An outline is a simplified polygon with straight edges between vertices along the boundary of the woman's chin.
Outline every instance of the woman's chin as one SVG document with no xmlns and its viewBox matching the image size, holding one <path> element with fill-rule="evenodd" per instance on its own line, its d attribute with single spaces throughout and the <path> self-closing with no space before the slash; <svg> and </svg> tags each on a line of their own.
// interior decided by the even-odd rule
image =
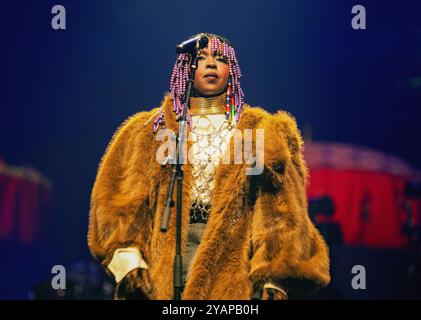
<svg viewBox="0 0 421 320">
<path fill-rule="evenodd" d="M 223 93 L 224 89 L 218 88 L 219 89 L 210 88 L 209 89 L 205 89 L 197 90 L 196 88 L 196 92 L 200 94 L 201 95 L 208 96 L 217 95 Z"/>
</svg>

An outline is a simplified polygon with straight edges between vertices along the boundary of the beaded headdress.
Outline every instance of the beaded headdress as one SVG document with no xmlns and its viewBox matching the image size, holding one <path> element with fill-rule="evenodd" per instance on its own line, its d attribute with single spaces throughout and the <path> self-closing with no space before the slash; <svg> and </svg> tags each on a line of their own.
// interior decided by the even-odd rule
<svg viewBox="0 0 421 320">
<path fill-rule="evenodd" d="M 236 57 L 234 48 L 228 40 L 215 34 L 203 33 L 208 37 L 209 41 L 211 54 L 218 54 L 227 60 L 229 68 L 229 78 L 227 87 L 226 104 L 226 121 L 238 123 L 243 106 L 243 101 L 244 95 L 240 85 L 241 71 Z M 173 102 L 173 110 L 177 116 L 181 116 L 187 104 L 184 100 L 185 93 L 190 71 L 190 67 L 193 57 L 191 53 L 179 53 L 177 57 L 171 76 L 170 85 L 170 96 Z M 161 126 L 165 129 L 165 115 L 163 109 L 158 117 L 154 120 L 153 129 L 154 133 Z M 188 109 L 185 116 L 190 129 L 192 128 L 192 121 L 190 113 Z"/>
</svg>

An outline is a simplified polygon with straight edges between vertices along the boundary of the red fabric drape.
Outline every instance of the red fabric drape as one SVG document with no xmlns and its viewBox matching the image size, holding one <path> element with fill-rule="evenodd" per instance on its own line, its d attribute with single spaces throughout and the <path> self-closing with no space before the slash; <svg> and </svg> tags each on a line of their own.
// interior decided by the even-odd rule
<svg viewBox="0 0 421 320">
<path fill-rule="evenodd" d="M 23 244 L 33 244 L 38 238 L 43 219 L 42 215 L 50 205 L 50 190 L 36 181 L 28 180 L 23 177 L 0 174 L 0 240 L 9 240 L 13 239 L 18 241 Z"/>
<path fill-rule="evenodd" d="M 404 246 L 407 240 L 401 231 L 407 216 L 404 210 L 404 191 L 405 179 L 387 173 L 353 170 L 311 169 L 310 174 L 310 181 L 308 189 L 308 196 L 310 200 L 315 197 L 319 197 L 327 195 L 331 197 L 335 206 L 335 214 L 331 217 L 325 218 L 324 221 L 335 222 L 340 225 L 345 244 L 350 245 L 399 248 Z"/>
<path fill-rule="evenodd" d="M 0 175 L 0 239 L 6 239 L 10 237 L 12 233 L 15 221 L 15 215 L 17 202 L 16 198 L 17 194 L 19 180 L 8 176 Z"/>
</svg>

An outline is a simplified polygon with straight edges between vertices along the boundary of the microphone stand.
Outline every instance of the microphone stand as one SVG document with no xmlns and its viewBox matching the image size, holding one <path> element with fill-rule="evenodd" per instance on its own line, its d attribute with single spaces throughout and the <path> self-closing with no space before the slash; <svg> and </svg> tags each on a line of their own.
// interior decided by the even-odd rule
<svg viewBox="0 0 421 320">
<path fill-rule="evenodd" d="M 186 116 L 187 110 L 190 106 L 190 97 L 198 61 L 197 54 L 193 55 L 193 60 L 190 66 L 190 75 L 187 84 L 185 96 L 185 100 L 186 105 L 181 116 L 182 117 L 176 120 L 179 121 L 179 132 L 177 136 L 176 157 L 176 163 L 172 165 L 172 171 L 168 193 L 162 217 L 160 230 L 163 232 L 167 232 L 170 213 L 170 208 L 174 206 L 174 201 L 172 198 L 174 189 L 175 179 L 177 179 L 177 189 L 176 234 L 176 252 L 174 260 L 174 275 L 173 279 L 174 293 L 174 300 L 181 300 L 181 295 L 183 287 L 182 266 L 181 243 L 182 205 L 182 193 L 183 171 L 182 172 L 180 157 L 184 160 L 184 155 L 182 149 L 184 144 L 186 125 Z M 196 53 L 199 47 L 199 41 L 196 41 Z"/>
</svg>

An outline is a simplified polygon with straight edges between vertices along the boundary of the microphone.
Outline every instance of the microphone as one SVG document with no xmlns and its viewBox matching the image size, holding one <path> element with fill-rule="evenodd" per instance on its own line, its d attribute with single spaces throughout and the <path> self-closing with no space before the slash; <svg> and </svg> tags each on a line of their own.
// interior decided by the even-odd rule
<svg viewBox="0 0 421 320">
<path fill-rule="evenodd" d="M 187 40 L 183 42 L 176 46 L 176 52 L 179 53 L 188 53 L 192 54 L 196 52 L 196 49 L 198 50 L 203 48 L 207 46 L 208 42 L 208 38 L 203 34 L 199 34 L 199 35 L 193 38 Z M 197 42 L 198 44 L 198 48 L 196 48 L 196 44 Z"/>
</svg>

